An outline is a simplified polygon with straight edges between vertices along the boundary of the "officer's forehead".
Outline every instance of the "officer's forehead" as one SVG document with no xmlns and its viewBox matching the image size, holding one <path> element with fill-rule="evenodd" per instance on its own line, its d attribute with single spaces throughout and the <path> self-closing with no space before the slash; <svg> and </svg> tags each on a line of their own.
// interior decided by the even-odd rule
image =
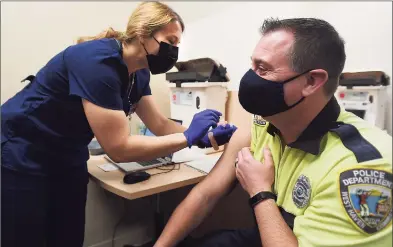
<svg viewBox="0 0 393 247">
<path fill-rule="evenodd" d="M 294 36 L 291 32 L 284 30 L 276 30 L 278 31 L 273 31 L 266 34 L 262 35 L 253 52 L 252 57 L 253 60 L 256 61 L 260 60 L 272 65 L 274 67 L 278 67 L 287 66 L 289 62 L 288 56 L 294 41 Z"/>
</svg>

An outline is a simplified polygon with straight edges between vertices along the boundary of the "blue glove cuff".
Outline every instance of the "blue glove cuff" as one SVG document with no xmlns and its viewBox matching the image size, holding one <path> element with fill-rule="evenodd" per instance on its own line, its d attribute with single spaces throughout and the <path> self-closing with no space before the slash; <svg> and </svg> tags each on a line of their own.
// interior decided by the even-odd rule
<svg viewBox="0 0 393 247">
<path fill-rule="evenodd" d="M 187 132 L 187 130 L 183 132 L 183 133 L 186 138 L 187 142 L 187 145 L 190 149 L 192 146 L 193 145 Z"/>
</svg>

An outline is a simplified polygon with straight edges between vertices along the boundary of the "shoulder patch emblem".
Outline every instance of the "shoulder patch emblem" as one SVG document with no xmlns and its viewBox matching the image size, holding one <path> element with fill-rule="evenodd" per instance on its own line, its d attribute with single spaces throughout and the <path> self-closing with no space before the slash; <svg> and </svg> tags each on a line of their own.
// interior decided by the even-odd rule
<svg viewBox="0 0 393 247">
<path fill-rule="evenodd" d="M 359 168 L 357 169 L 347 170 L 341 173 L 339 178 L 340 188 L 340 194 L 343 206 L 352 222 L 363 231 L 370 234 L 377 232 L 382 229 L 392 221 L 392 173 L 381 170 L 373 169 Z"/>
<path fill-rule="evenodd" d="M 256 115 L 254 115 L 253 123 L 256 125 L 263 126 L 265 126 L 267 122 L 260 116 Z"/>
<path fill-rule="evenodd" d="M 309 179 L 309 178 L 304 175 L 301 175 L 298 179 L 296 183 L 292 192 L 292 198 L 295 205 L 299 208 L 303 208 L 308 205 L 311 195 L 311 185 Z"/>
</svg>

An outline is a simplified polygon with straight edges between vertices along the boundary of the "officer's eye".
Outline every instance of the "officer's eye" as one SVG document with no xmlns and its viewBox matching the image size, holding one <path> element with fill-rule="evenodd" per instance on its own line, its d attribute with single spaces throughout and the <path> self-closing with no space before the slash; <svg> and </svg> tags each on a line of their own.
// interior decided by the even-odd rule
<svg viewBox="0 0 393 247">
<path fill-rule="evenodd" d="M 259 75 L 264 75 L 268 72 L 267 69 L 263 68 L 265 67 L 258 66 L 257 68 L 256 66 L 255 72 Z"/>
</svg>

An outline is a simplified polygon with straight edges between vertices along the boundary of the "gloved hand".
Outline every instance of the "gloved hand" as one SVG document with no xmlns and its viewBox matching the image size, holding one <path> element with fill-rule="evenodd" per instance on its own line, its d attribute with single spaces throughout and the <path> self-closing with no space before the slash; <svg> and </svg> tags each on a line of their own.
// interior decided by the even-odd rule
<svg viewBox="0 0 393 247">
<path fill-rule="evenodd" d="M 195 144 L 205 135 L 206 135 L 210 128 L 211 127 L 215 128 L 220 119 L 221 113 L 215 110 L 209 110 L 209 109 L 198 113 L 194 115 L 193 119 L 189 127 L 184 133 L 185 136 L 187 140 L 188 147 L 190 147 Z"/>
<path fill-rule="evenodd" d="M 221 125 L 210 131 L 208 132 L 213 132 L 213 135 L 218 145 L 219 146 L 220 146 L 227 143 L 230 139 L 237 128 L 236 126 L 228 124 L 224 125 Z M 212 147 L 212 145 L 208 137 L 208 133 L 206 133 L 206 134 L 203 138 L 202 137 L 196 145 L 200 148 L 208 148 Z"/>
</svg>

